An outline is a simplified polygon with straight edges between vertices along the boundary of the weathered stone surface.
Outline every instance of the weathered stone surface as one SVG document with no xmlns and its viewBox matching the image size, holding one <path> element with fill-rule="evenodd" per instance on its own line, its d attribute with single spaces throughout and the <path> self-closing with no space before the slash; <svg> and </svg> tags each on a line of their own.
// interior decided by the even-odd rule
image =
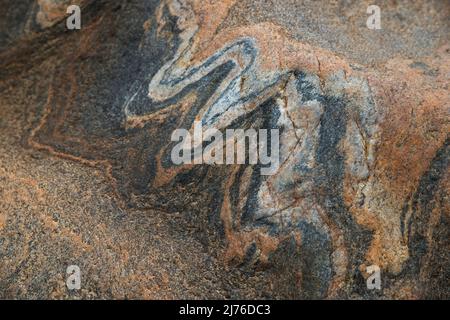
<svg viewBox="0 0 450 320">
<path fill-rule="evenodd" d="M 449 91 L 450 61 L 448 37 L 450 5 L 447 1 L 381 2 L 383 30 L 369 30 L 366 26 L 368 1 L 155 0 L 151 1 L 4 1 L 7 13 L 0 25 L 0 298 L 303 298 L 385 298 L 408 299 L 449 297 Z M 262 176 L 260 165 L 173 165 L 170 158 L 172 131 L 179 128 L 192 129 L 195 120 L 202 121 L 204 129 L 253 128 L 280 128 L 280 167 L 273 176 Z M 77 263 L 83 272 L 83 290 L 70 293 L 65 286 L 65 267 Z M 65 8 L 69 3 L 82 6 L 82 30 L 70 31 L 65 28 Z M 382 290 L 369 291 L 366 286 L 366 266 L 377 265 L 382 269 Z"/>
</svg>

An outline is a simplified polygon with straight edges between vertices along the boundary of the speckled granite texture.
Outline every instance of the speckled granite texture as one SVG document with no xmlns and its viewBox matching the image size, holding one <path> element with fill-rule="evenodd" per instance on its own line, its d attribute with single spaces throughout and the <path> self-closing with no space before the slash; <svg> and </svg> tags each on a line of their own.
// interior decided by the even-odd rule
<svg viewBox="0 0 450 320">
<path fill-rule="evenodd" d="M 450 204 L 449 200 L 450 112 L 449 80 L 450 74 L 450 2 L 446 0 L 374 1 L 381 8 L 382 30 L 367 29 L 367 8 L 373 1 L 244 0 L 146 0 L 112 1 L 0 0 L 0 255 L 0 298 L 53 299 L 170 299 L 181 298 L 210 299 L 448 299 L 450 295 Z M 280 167 L 273 176 L 260 175 L 261 165 L 174 165 L 170 158 L 173 129 L 192 128 L 195 120 L 221 131 L 231 128 L 280 129 Z M 82 14 L 82 30 L 66 30 L 67 5 L 79 4 Z M 82 273 L 81 290 L 69 291 L 66 286 L 66 267 L 78 264 Z M 382 290 L 367 290 L 367 266 L 381 267 Z"/>
</svg>

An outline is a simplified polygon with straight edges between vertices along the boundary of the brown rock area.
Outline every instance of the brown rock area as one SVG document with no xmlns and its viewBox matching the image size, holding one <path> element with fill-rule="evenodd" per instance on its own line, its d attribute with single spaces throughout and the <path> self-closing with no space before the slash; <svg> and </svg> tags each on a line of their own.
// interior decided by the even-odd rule
<svg viewBox="0 0 450 320">
<path fill-rule="evenodd" d="M 366 27 L 368 1 L 250 0 L 183 0 L 79 1 L 31 0 L 18 2 L 7 0 L 0 2 L 6 13 L 0 24 L 0 298 L 55 299 L 138 299 L 211 298 L 220 299 L 448 299 L 450 274 L 449 211 L 450 101 L 449 91 L 450 61 L 449 31 L 450 5 L 449 1 L 376 1 L 381 10 L 382 30 L 372 30 Z M 279 129 L 280 164 L 273 175 L 262 175 L 262 164 L 222 165 L 193 164 L 173 165 L 171 133 L 180 127 L 193 132 L 195 121 L 201 121 L 204 129 Z M 82 29 L 66 30 L 66 7 L 72 3 L 81 6 Z M 75 264 L 82 270 L 82 289 L 71 291 L 66 286 L 66 267 Z M 368 265 L 381 268 L 381 290 L 367 289 Z"/>
</svg>

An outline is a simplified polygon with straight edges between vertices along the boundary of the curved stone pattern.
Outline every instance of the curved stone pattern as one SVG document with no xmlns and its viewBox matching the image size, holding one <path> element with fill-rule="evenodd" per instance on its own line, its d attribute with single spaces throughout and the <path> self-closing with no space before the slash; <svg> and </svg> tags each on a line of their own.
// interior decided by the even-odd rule
<svg viewBox="0 0 450 320">
<path fill-rule="evenodd" d="M 181 212 L 187 228 L 194 224 L 199 239 L 225 270 L 236 270 L 244 280 L 248 274 L 269 284 L 265 296 L 279 298 L 448 298 L 449 242 L 449 90 L 450 60 L 448 42 L 448 17 L 442 16 L 441 3 L 428 2 L 436 24 L 424 30 L 435 33 L 435 41 L 414 56 L 404 43 L 404 55 L 391 56 L 388 48 L 385 59 L 375 64 L 352 60 L 353 55 L 372 54 L 363 46 L 346 51 L 344 43 L 337 47 L 319 47 L 314 39 L 321 36 L 314 30 L 299 38 L 295 23 L 288 28 L 281 13 L 297 9 L 292 1 L 274 1 L 274 16 L 265 13 L 240 21 L 236 17 L 259 6 L 259 1 L 163 0 L 159 1 L 134 1 L 119 5 L 104 1 L 80 1 L 83 14 L 83 30 L 67 33 L 55 1 L 37 1 L 40 9 L 34 9 L 36 28 L 32 34 L 24 32 L 13 42 L 1 41 L 9 47 L 1 52 L 0 95 L 10 104 L 27 106 L 28 131 L 21 143 L 26 147 L 103 170 L 120 210 L 156 210 L 167 212 L 170 220 Z M 170 158 L 172 148 L 171 133 L 178 128 L 194 129 L 194 121 L 201 121 L 204 131 L 214 128 L 224 132 L 229 128 L 280 129 L 280 166 L 273 176 L 261 175 L 261 165 L 174 165 Z M 33 78 L 42 83 L 33 89 L 32 100 L 6 97 L 7 89 Z M 377 264 L 382 270 L 382 290 L 367 290 L 366 267 Z M 305 8 L 336 12 L 346 9 L 323 1 L 299 3 Z M 394 46 L 383 32 L 367 30 L 380 42 L 380 50 Z M 420 16 L 420 9 L 403 3 L 389 9 Z M 244 292 L 237 297 L 255 298 L 264 295 Z M 366 15 L 361 15 L 357 28 L 365 28 Z M 386 14 L 388 28 L 400 28 Z M 420 34 L 407 40 L 419 45 L 422 38 Z M 17 96 L 27 94 L 19 89 Z"/>
</svg>

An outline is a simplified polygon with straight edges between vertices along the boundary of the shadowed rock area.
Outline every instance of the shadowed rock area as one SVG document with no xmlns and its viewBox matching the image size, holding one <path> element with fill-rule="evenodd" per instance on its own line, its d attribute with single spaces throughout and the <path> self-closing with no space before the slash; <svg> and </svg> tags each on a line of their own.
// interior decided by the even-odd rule
<svg viewBox="0 0 450 320">
<path fill-rule="evenodd" d="M 448 299 L 450 295 L 449 147 L 450 5 L 449 1 L 380 1 L 382 30 L 372 30 L 366 27 L 368 1 L 156 0 L 104 1 L 0 0 L 4 13 L 0 22 L 0 298 L 55 299 Z M 197 121 L 206 129 L 279 129 L 279 166 L 273 175 L 264 175 L 264 164 L 173 164 L 171 133 L 180 127 L 193 132 Z M 81 30 L 66 29 L 66 7 L 72 3 L 81 6 Z M 81 290 L 66 289 L 66 267 L 78 264 L 82 274 Z M 367 267 L 375 265 L 381 269 L 381 290 L 367 289 Z"/>
</svg>

